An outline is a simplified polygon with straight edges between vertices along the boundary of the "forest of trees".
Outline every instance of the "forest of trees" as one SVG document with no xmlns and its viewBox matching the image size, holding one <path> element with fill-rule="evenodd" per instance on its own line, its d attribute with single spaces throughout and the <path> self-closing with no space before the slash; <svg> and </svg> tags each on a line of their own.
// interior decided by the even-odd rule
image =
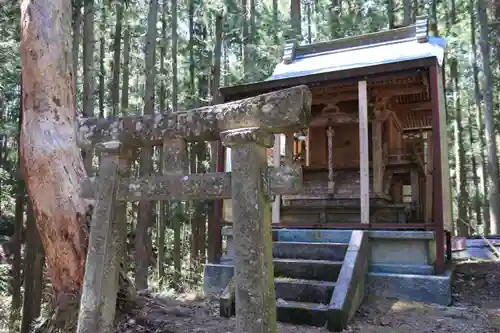
<svg viewBox="0 0 500 333">
<path fill-rule="evenodd" d="M 240 2 L 229 0 L 148 0 L 132 1 L 72 0 L 72 60 L 76 92 L 76 111 L 78 115 L 101 117 L 174 112 L 219 102 L 218 87 L 266 79 L 280 60 L 284 40 L 300 35 L 301 43 L 311 43 L 387 29 L 412 23 L 417 15 L 428 15 L 437 25 L 438 33 L 447 38 L 446 87 L 453 212 L 457 235 L 497 234 L 499 221 L 498 134 L 500 124 L 500 2 L 492 0 L 316 0 L 312 1 L 244 0 Z M 29 325 L 53 299 L 42 247 L 32 207 L 27 197 L 19 156 L 19 136 L 22 119 L 20 33 L 21 1 L 0 1 L 0 234 L 2 245 L 0 288 L 12 311 L 2 314 L 2 325 L 14 332 L 19 324 L 22 332 L 27 332 Z M 178 202 L 172 203 L 129 205 L 128 214 L 129 237 L 128 252 L 130 257 L 128 270 L 138 289 L 150 287 L 180 291 L 199 287 L 201 279 L 201 265 L 211 253 L 207 253 L 206 225 L 213 216 L 210 202 Z M 191 172 L 204 172 L 215 168 L 214 146 L 196 142 L 189 147 Z M 132 164 L 132 172 L 146 174 L 159 170 L 159 151 L 143 149 L 139 160 L 153 163 Z M 98 162 L 89 151 L 83 152 L 85 168 L 89 174 L 95 173 Z"/>
</svg>

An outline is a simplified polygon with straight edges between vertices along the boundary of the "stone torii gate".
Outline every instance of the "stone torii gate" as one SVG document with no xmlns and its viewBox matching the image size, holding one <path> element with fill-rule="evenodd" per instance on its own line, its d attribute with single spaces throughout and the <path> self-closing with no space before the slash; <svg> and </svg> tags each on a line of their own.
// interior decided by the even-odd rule
<svg viewBox="0 0 500 333">
<path fill-rule="evenodd" d="M 96 179 L 86 179 L 82 185 L 81 192 L 83 197 L 95 199 L 78 323 L 77 333 L 107 333 L 112 331 L 119 283 L 120 263 L 123 257 L 126 234 L 125 210 L 127 201 L 225 199 L 231 198 L 234 218 L 236 321 L 236 333 L 276 332 L 276 309 L 273 279 L 271 219 L 271 203 L 275 195 L 298 193 L 302 184 L 302 167 L 290 163 L 279 167 L 268 167 L 266 149 L 274 146 L 274 134 L 307 128 L 310 120 L 311 94 L 307 86 L 299 86 L 239 101 L 172 114 L 105 119 L 91 118 L 79 120 L 76 131 L 78 147 L 85 149 L 93 148 L 101 155 L 101 165 Z M 212 141 L 221 140 L 224 146 L 232 148 L 232 173 L 221 172 L 200 174 L 189 174 L 186 147 L 188 141 Z M 133 151 L 139 147 L 160 145 L 163 149 L 162 174 L 135 179 L 129 177 L 129 168 Z"/>
</svg>

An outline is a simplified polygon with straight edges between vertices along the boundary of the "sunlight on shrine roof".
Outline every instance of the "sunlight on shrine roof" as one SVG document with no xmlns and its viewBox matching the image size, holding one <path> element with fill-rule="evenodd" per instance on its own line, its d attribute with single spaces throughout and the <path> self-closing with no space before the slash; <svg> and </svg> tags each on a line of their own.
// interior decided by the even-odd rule
<svg viewBox="0 0 500 333">
<path fill-rule="evenodd" d="M 435 57 L 439 65 L 443 64 L 446 42 L 445 38 L 439 37 L 428 36 L 425 42 L 419 41 L 415 38 L 406 38 L 346 48 L 339 48 L 306 54 L 302 54 L 296 55 L 290 63 L 281 62 L 275 69 L 271 77 L 266 80 L 267 81 L 305 76 L 324 73 L 367 67 L 412 60 L 416 60 Z M 313 49 L 313 45 L 309 46 L 305 46 Z"/>
</svg>

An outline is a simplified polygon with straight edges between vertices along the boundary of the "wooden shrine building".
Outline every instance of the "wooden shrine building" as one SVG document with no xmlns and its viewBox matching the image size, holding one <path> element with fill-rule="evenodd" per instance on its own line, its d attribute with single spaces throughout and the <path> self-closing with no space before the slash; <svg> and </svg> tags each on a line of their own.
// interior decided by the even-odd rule
<svg viewBox="0 0 500 333">
<path fill-rule="evenodd" d="M 446 118 L 443 72 L 446 42 L 442 37 L 429 35 L 427 19 L 419 18 L 415 24 L 407 27 L 310 45 L 300 45 L 295 41 L 286 42 L 283 59 L 270 78 L 262 82 L 221 88 L 221 94 L 225 102 L 241 99 L 276 90 L 303 84 L 312 90 L 312 120 L 309 128 L 299 133 L 285 133 L 276 136 L 275 147 L 269 151 L 270 162 L 275 165 L 292 160 L 302 165 L 304 182 L 302 194 L 278 197 L 273 206 L 273 224 L 274 228 L 413 230 L 431 231 L 435 233 L 436 272 L 444 271 L 445 253 L 452 229 Z M 230 205 L 224 203 L 223 223 L 231 223 Z M 226 159 L 218 161 L 229 171 L 228 156 L 231 152 L 226 151 Z"/>
</svg>

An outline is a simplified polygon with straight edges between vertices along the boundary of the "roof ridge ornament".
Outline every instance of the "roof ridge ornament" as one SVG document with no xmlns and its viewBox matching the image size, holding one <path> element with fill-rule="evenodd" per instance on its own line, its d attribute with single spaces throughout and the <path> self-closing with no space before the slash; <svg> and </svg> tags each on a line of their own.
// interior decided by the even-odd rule
<svg viewBox="0 0 500 333">
<path fill-rule="evenodd" d="M 418 43 L 424 43 L 428 42 L 428 20 L 427 16 L 419 16 L 416 18 L 415 29 L 415 36 Z"/>
<path fill-rule="evenodd" d="M 290 39 L 286 41 L 285 42 L 283 57 L 283 63 L 286 64 L 290 64 L 295 60 L 295 56 L 297 45 L 297 40 L 295 39 Z"/>
</svg>

